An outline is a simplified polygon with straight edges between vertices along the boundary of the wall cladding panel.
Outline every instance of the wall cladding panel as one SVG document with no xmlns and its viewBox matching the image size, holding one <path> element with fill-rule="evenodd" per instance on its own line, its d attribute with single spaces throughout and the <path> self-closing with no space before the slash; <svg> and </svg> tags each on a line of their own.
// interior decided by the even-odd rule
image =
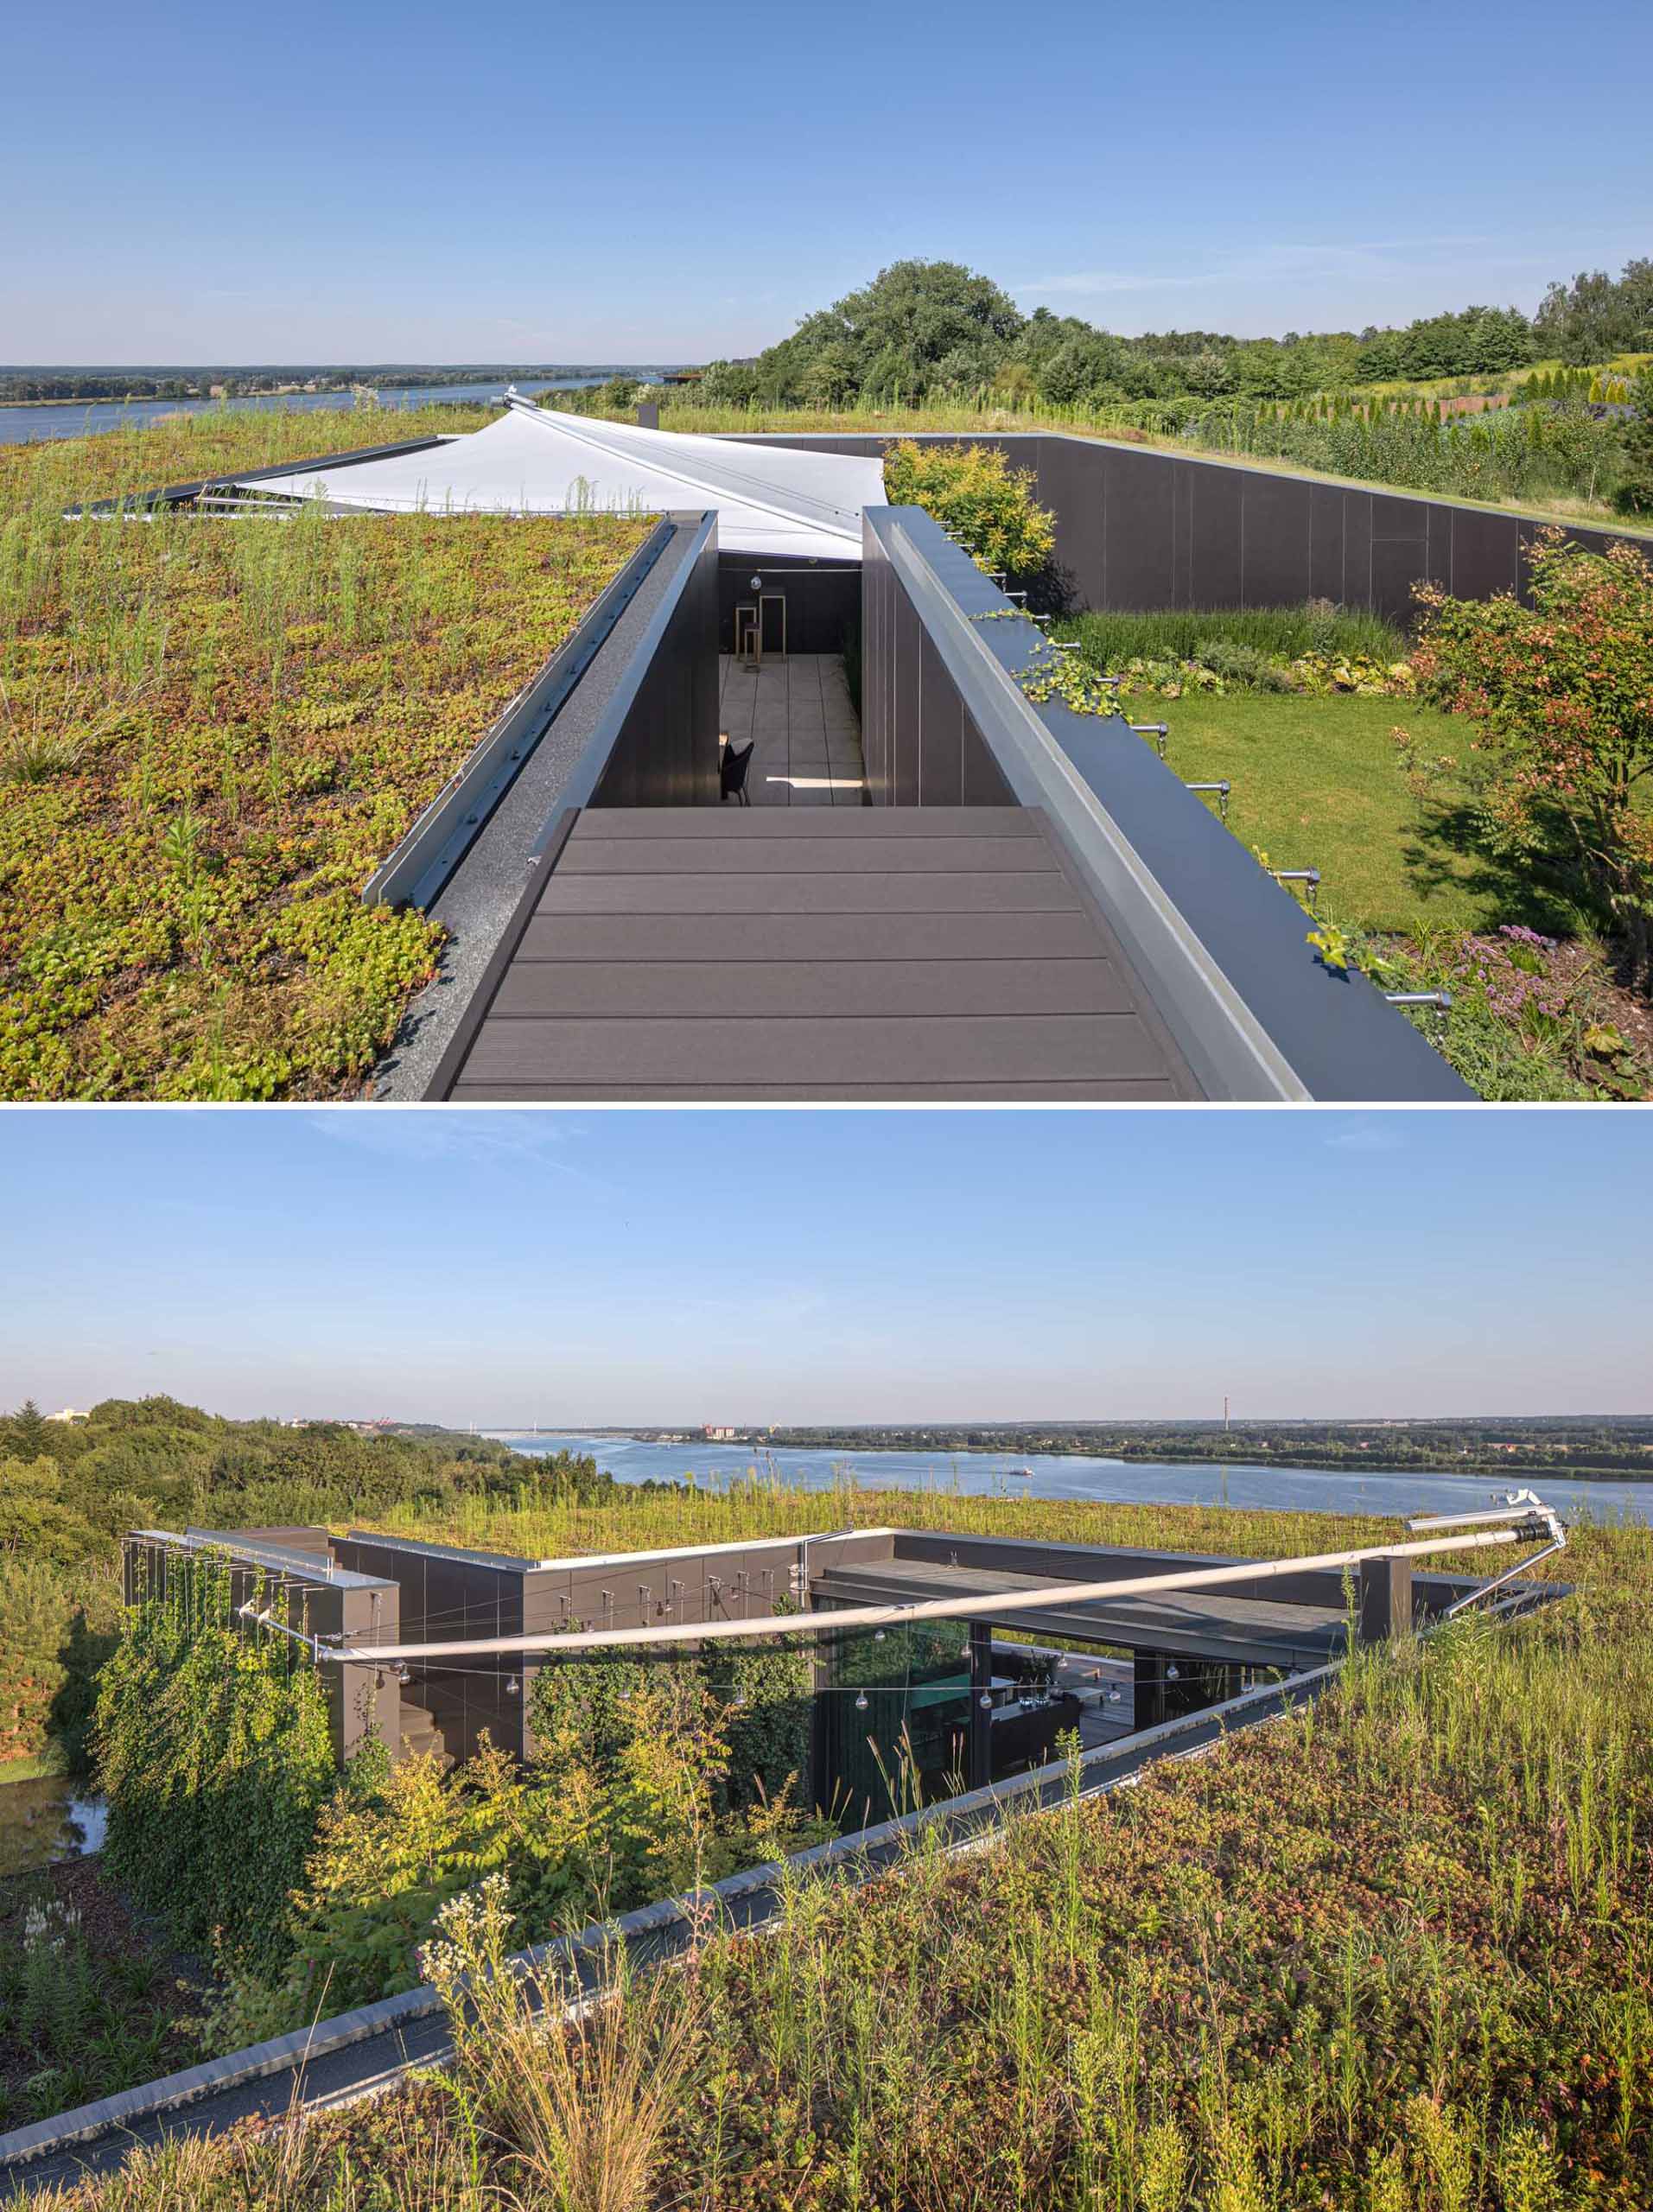
<svg viewBox="0 0 1653 2212">
<path fill-rule="evenodd" d="M 1341 603 L 1344 598 L 1344 543 L 1345 495 L 1338 486 L 1311 485 L 1309 488 L 1309 585 L 1311 595 Z"/>
<path fill-rule="evenodd" d="M 1174 590 L 1173 473 L 1165 455 L 1109 451 L 1104 516 L 1105 605 L 1113 607 L 1145 608 L 1173 605 Z"/>
<path fill-rule="evenodd" d="M 1247 481 L 1243 493 L 1242 600 L 1245 606 L 1290 605 L 1310 597 L 1311 486 L 1300 480 L 1254 475 Z"/>
<path fill-rule="evenodd" d="M 1189 472 L 1192 524 L 1190 604 L 1200 607 L 1231 607 L 1240 604 L 1242 583 L 1241 537 L 1243 485 L 1235 472 L 1230 471 Z"/>
</svg>

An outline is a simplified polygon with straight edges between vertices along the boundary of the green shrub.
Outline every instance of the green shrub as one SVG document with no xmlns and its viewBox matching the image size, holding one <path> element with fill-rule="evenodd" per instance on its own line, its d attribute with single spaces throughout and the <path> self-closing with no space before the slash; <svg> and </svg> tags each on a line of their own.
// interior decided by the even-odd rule
<svg viewBox="0 0 1653 2212">
<path fill-rule="evenodd" d="M 1035 502 L 1032 473 L 1013 470 L 1000 448 L 973 445 L 955 449 L 906 441 L 893 446 L 885 458 L 885 485 L 891 505 L 919 505 L 975 549 L 979 566 L 1022 577 L 1035 577 L 1047 568 L 1054 550 L 1054 517 Z"/>
</svg>

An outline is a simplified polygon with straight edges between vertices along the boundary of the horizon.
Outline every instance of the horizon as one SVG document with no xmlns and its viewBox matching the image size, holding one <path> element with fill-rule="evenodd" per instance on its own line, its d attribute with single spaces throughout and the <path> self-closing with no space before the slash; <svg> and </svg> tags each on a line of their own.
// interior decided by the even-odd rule
<svg viewBox="0 0 1653 2212">
<path fill-rule="evenodd" d="M 1547 1111 L 1116 1109 L 1091 1113 L 726 1109 L 589 1114 L 342 1107 L 265 1115 L 204 1107 L 160 1115 L 92 1108 L 13 1116 L 6 1247 L 12 1281 L 29 1287 L 0 1357 L 0 1402 L 71 1406 L 163 1393 L 240 1418 L 339 1417 L 580 1431 L 570 1408 L 626 1408 L 595 1427 L 928 1426 L 940 1401 L 957 1426 L 1008 1421 L 1003 1406 L 1085 1404 L 1084 1423 L 1214 1420 L 1222 1405 L 1292 1404 L 1294 1420 L 1465 1419 L 1465 1404 L 1497 1405 L 1491 1419 L 1636 1416 L 1643 1406 L 1652 1205 L 1634 1117 L 1601 1116 L 1589 1147 L 1557 1161 Z M 1580 1238 L 1579 1223 L 1610 1221 L 1613 1236 Z M 1341 1409 L 1377 1397 L 1389 1414 Z"/>
<path fill-rule="evenodd" d="M 463 327 L 472 356 L 697 361 L 755 352 L 897 258 L 956 258 L 996 278 L 1026 311 L 1042 303 L 1128 334 L 1173 326 L 1257 335 L 1407 321 L 1473 302 L 1535 307 L 1543 285 L 1643 251 L 1653 209 L 1653 155 L 1640 92 L 1653 63 L 1653 22 L 1618 22 L 1611 72 L 1585 41 L 1556 41 L 1552 12 L 1522 0 L 1493 27 L 1405 0 L 1383 26 L 1387 48 L 1418 60 L 1398 105 L 1365 17 L 1333 18 L 1293 0 L 1264 29 L 1211 7 L 1180 28 L 1169 150 L 1154 130 L 1169 79 L 1161 26 L 1060 4 L 1042 17 L 1036 133 L 1005 86 L 1001 14 L 982 5 L 891 14 L 853 4 L 828 27 L 783 16 L 754 53 L 688 34 L 679 12 L 645 0 L 622 17 L 525 22 L 467 39 L 435 5 L 225 18 L 188 1 L 157 22 L 92 0 L 68 72 L 52 18 L 20 20 L 0 105 L 0 177 L 31 222 L 13 246 L 0 352 L 88 368 L 152 361 L 257 365 L 283 352 L 320 361 L 464 362 L 444 335 Z M 1611 194 L 1568 137 L 1534 118 L 1587 111 L 1594 143 L 1613 150 Z M 132 117 L 188 113 L 189 130 L 148 135 L 140 162 L 142 223 L 109 219 L 134 201 Z M 312 34 L 329 56 L 325 93 L 292 98 L 293 56 Z M 248 104 L 280 118 L 280 160 L 247 159 Z M 982 149 L 998 147 L 1010 181 L 983 189 Z M 441 130 L 407 128 L 439 99 Z M 731 251 L 731 199 L 741 213 L 739 277 Z"/>
</svg>

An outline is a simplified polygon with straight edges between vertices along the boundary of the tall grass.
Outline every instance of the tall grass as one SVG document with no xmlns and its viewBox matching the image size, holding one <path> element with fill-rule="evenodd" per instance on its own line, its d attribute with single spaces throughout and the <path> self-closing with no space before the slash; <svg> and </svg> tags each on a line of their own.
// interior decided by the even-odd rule
<svg viewBox="0 0 1653 2212">
<path fill-rule="evenodd" d="M 1382 618 L 1366 611 L 1307 603 L 1287 607 L 1237 609 L 1161 609 L 1141 612 L 1091 612 L 1057 626 L 1057 634 L 1080 639 L 1087 658 L 1109 669 L 1134 658 L 1193 658 L 1208 641 L 1218 640 L 1287 660 L 1312 652 L 1393 662 L 1408 650 L 1405 632 Z"/>
<path fill-rule="evenodd" d="M 689 1964 L 627 1986 L 619 2004 L 552 2025 L 498 1969 L 510 1938 L 500 1923 L 455 1967 L 493 1961 L 495 1984 L 452 1994 L 460 2055 L 455 2078 L 268 2139 L 147 2159 L 79 2200 L 98 2212 L 168 2212 L 194 2197 L 265 2212 L 410 2202 L 448 2208 L 678 2205 L 743 2212 L 1593 2212 L 1643 2206 L 1653 2159 L 1653 1536 L 1641 1529 L 1586 1530 L 1560 1567 L 1579 1587 L 1571 1602 L 1504 1627 L 1468 1618 L 1433 1640 L 1364 1653 L 1326 1700 L 1102 1801 L 1069 1801 L 960 1855 L 925 1837 L 896 1871 L 855 1890 L 796 1873 L 784 1884 L 772 1933 L 702 1940 Z M 1001 1522 L 1010 1503 L 977 1498 L 959 1508 Z"/>
</svg>

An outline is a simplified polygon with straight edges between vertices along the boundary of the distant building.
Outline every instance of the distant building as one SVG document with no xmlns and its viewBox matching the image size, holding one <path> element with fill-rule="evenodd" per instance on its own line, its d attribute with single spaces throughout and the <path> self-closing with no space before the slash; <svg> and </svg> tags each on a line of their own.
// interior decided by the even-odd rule
<svg viewBox="0 0 1653 2212">
<path fill-rule="evenodd" d="M 48 1421 L 69 1425 L 82 1424 L 91 1417 L 87 1412 L 67 1407 L 57 1412 L 45 1416 Z"/>
<path fill-rule="evenodd" d="M 739 1432 L 733 1427 L 706 1424 L 703 1428 L 703 1438 L 709 1441 L 731 1441 L 735 1440 Z"/>
</svg>

